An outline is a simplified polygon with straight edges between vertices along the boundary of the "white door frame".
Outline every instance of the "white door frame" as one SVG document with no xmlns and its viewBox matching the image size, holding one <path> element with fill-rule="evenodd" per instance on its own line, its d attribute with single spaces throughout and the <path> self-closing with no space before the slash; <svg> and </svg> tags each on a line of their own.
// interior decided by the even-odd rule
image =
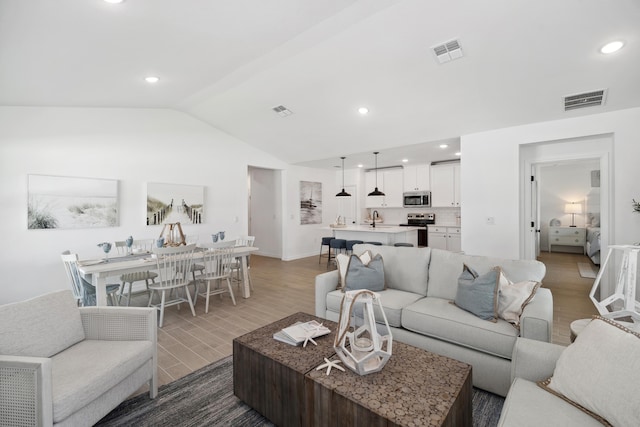
<svg viewBox="0 0 640 427">
<path fill-rule="evenodd" d="M 613 137 L 609 135 L 594 136 L 602 139 L 607 138 L 607 143 L 599 144 L 597 149 L 587 150 L 564 154 L 543 154 L 535 153 L 535 147 L 531 144 L 520 147 L 521 163 L 521 195 L 522 193 L 520 212 L 521 225 L 520 254 L 521 259 L 536 259 L 535 246 L 535 229 L 540 227 L 539 220 L 539 207 L 533 214 L 537 216 L 532 219 L 532 197 L 531 174 L 539 164 L 561 161 L 599 159 L 600 165 L 600 187 L 601 245 L 602 251 L 606 252 L 614 231 L 612 197 L 613 192 L 612 185 L 610 160 L 612 156 L 611 150 Z M 568 140 L 543 142 L 534 145 L 549 144 L 564 144 L 568 147 L 581 141 L 593 138 L 593 136 Z M 531 226 L 533 220 L 535 225 L 532 230 Z"/>
</svg>

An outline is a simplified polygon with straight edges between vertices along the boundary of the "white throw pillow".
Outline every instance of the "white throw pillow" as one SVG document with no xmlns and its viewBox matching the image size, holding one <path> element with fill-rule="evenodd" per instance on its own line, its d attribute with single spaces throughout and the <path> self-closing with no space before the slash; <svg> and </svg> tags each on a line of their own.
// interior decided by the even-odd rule
<svg viewBox="0 0 640 427">
<path fill-rule="evenodd" d="M 565 349 L 558 360 L 552 378 L 539 384 L 547 390 L 562 397 L 602 418 L 614 426 L 637 426 L 640 419 L 640 404 L 638 404 L 638 389 L 640 382 L 640 335 L 609 319 L 597 316 L 581 331 L 574 342 Z"/>
<path fill-rule="evenodd" d="M 341 254 L 336 255 L 336 261 L 339 273 L 339 280 L 338 289 L 343 289 L 345 285 L 345 278 L 349 261 L 351 255 Z M 372 260 L 372 256 L 371 251 L 367 250 L 359 255 L 360 261 L 366 266 Z"/>
<path fill-rule="evenodd" d="M 514 283 L 509 280 L 501 269 L 500 272 L 498 298 L 498 317 L 499 317 L 511 323 L 519 329 L 520 323 L 520 317 L 526 305 L 533 300 L 535 293 L 542 283 L 535 281 L 525 281 Z"/>
</svg>

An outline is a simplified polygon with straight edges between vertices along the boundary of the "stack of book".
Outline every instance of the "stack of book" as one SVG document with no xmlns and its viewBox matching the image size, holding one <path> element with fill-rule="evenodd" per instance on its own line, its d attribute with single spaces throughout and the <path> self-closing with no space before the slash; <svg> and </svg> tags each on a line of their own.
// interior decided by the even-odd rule
<svg viewBox="0 0 640 427">
<path fill-rule="evenodd" d="M 314 338 L 329 334 L 331 331 L 320 323 L 314 320 L 306 322 L 298 322 L 273 334 L 273 338 L 279 341 L 295 346 L 303 344 L 308 338 Z"/>
</svg>

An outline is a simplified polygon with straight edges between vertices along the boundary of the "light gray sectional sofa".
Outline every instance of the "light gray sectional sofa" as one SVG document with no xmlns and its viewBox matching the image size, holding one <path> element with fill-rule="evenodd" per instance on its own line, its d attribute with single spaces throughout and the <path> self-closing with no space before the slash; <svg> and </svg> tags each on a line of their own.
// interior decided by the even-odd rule
<svg viewBox="0 0 640 427">
<path fill-rule="evenodd" d="M 0 425 L 77 426 L 92 426 L 143 385 L 149 384 L 151 399 L 157 396 L 157 311 L 152 308 L 104 307 L 78 307 L 71 291 L 64 290 L 46 294 L 26 301 L 0 306 Z"/>
<path fill-rule="evenodd" d="M 513 283 L 527 280 L 542 281 L 546 271 L 544 264 L 537 261 L 513 260 L 466 255 L 437 249 L 383 246 L 362 244 L 354 246 L 353 253 L 360 254 L 367 250 L 371 251 L 372 255 L 381 254 L 384 261 L 386 289 L 380 292 L 383 306 L 394 339 L 468 363 L 473 366 L 473 382 L 475 386 L 502 396 L 507 394 L 511 381 L 511 357 L 516 340 L 519 336 L 550 343 L 552 335 L 553 303 L 549 289 L 539 288 L 533 300 L 525 308 L 521 317 L 520 332 L 511 324 L 501 319 L 495 323 L 481 319 L 451 303 L 456 297 L 459 276 L 465 263 L 482 275 L 495 266 L 499 266 Z M 335 270 L 317 276 L 315 286 L 316 315 L 334 321 L 338 321 L 342 292 L 338 289 L 339 273 Z"/>
</svg>

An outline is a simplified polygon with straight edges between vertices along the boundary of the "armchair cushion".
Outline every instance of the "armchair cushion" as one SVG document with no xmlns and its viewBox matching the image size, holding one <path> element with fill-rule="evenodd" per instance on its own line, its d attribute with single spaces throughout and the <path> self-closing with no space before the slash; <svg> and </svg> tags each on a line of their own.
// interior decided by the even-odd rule
<svg viewBox="0 0 640 427">
<path fill-rule="evenodd" d="M 540 384 L 543 388 L 575 404 L 593 414 L 600 420 L 599 416 L 614 426 L 626 426 L 637 425 L 640 415 L 640 406 L 631 403 L 630 398 L 637 395 L 637 386 L 640 382 L 640 335 L 611 320 L 596 316 L 577 337 L 574 343 L 564 350 L 558 360 L 552 378 Z"/>
<path fill-rule="evenodd" d="M 41 357 L 50 357 L 77 343 L 85 338 L 84 331 L 76 301 L 69 289 L 46 294 L 21 302 L 0 306 L 0 321 L 3 331 L 3 338 L 0 342 L 0 354 L 7 355 Z"/>
</svg>

